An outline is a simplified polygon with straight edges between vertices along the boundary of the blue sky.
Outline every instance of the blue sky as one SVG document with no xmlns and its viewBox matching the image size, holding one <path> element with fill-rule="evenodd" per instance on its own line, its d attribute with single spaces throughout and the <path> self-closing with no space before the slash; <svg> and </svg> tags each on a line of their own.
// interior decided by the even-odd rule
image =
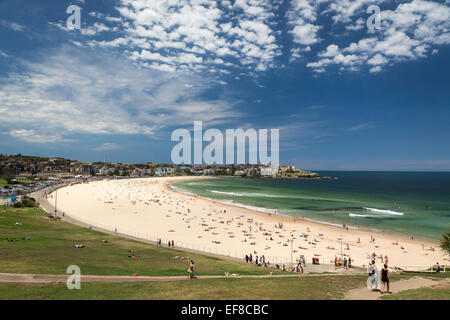
<svg viewBox="0 0 450 320">
<path fill-rule="evenodd" d="M 1 0 L 0 8 L 0 152 L 65 157 L 87 161 L 158 162 L 170 162 L 171 132 L 177 128 L 192 129 L 194 120 L 202 120 L 205 127 L 224 128 L 280 128 L 280 162 L 314 170 L 450 170 L 450 80 L 450 18 L 450 1 L 341 0 L 294 0 L 290 1 L 234 0 L 217 2 L 208 0 L 149 1 L 145 0 L 83 0 L 62 1 Z M 81 30 L 68 30 L 66 9 L 71 3 L 82 7 Z M 365 12 L 373 3 L 381 8 L 381 29 L 369 30 L 365 23 L 372 14 Z"/>
</svg>

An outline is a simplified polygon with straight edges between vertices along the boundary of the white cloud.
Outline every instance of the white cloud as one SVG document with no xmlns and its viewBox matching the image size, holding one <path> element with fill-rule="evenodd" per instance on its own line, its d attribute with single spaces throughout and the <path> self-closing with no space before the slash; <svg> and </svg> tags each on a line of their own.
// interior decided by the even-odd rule
<svg viewBox="0 0 450 320">
<path fill-rule="evenodd" d="M 309 45 L 317 43 L 319 40 L 317 35 L 319 28 L 320 27 L 313 24 L 307 23 L 302 23 L 304 24 L 297 25 L 293 28 L 291 32 L 294 36 L 294 42 L 300 44 L 305 45 Z"/>
<path fill-rule="evenodd" d="M 278 1 L 238 0 L 233 3 L 225 1 L 221 2 L 210 0 L 184 0 L 163 2 L 142 0 L 120 0 L 116 8 L 120 16 L 115 18 L 107 17 L 98 13 L 91 13 L 92 17 L 100 18 L 111 24 L 117 23 L 116 30 L 123 30 L 117 33 L 118 37 L 112 40 L 106 41 L 91 40 L 88 44 L 92 46 L 111 47 L 122 47 L 131 53 L 131 58 L 138 62 L 142 61 L 142 65 L 158 69 L 200 71 L 214 61 L 225 58 L 231 60 L 226 66 L 245 66 L 252 65 L 254 70 L 265 70 L 269 67 L 273 66 L 275 57 L 281 54 L 275 32 L 272 27 Z M 94 31 L 99 32 L 99 28 L 88 29 L 84 33 L 95 35 Z"/>
<path fill-rule="evenodd" d="M 341 69 L 348 70 L 357 70 L 361 65 L 366 64 L 370 67 L 370 72 L 378 72 L 382 69 L 379 65 L 426 57 L 434 52 L 432 46 L 450 44 L 450 11 L 449 2 L 443 3 L 421 0 L 414 0 L 406 3 L 401 3 L 393 10 L 382 10 L 381 14 L 382 18 L 381 30 L 371 32 L 369 36 L 353 42 L 340 50 L 344 53 L 351 55 L 346 58 L 354 57 L 350 60 L 344 58 L 327 60 L 335 51 L 331 52 L 327 51 L 318 54 L 319 60 L 308 65 L 317 72 L 323 72 L 325 66 L 336 64 L 341 65 Z M 367 4 L 378 4 L 389 1 L 357 0 L 345 0 L 331 3 L 325 12 L 334 14 L 333 19 L 336 24 L 345 23 L 350 23 L 355 16 L 362 13 Z M 359 30 L 360 28 L 350 28 L 346 27 L 347 30 Z M 357 21 L 357 25 L 361 25 L 360 17 Z"/>
<path fill-rule="evenodd" d="M 367 123 L 363 123 L 361 124 L 360 124 L 353 126 L 349 128 L 348 127 L 348 131 L 352 131 L 354 132 L 363 130 L 368 129 L 374 127 L 371 124 Z"/>
<path fill-rule="evenodd" d="M 325 52 L 319 53 L 318 56 L 323 57 L 332 57 L 336 56 L 339 52 L 339 47 L 337 45 L 333 44 L 332 44 L 328 46 Z"/>
<path fill-rule="evenodd" d="M 73 134 L 119 134 L 154 135 L 156 129 L 168 126 L 179 126 L 190 124 L 195 120 L 201 120 L 213 124 L 224 123 L 240 117 L 242 113 L 234 111 L 230 103 L 218 100 L 211 101 L 200 98 L 212 85 L 210 79 L 181 73 L 172 75 L 165 72 L 137 68 L 132 63 L 97 50 L 87 49 L 82 51 L 74 47 L 66 48 L 47 53 L 35 62 L 24 62 L 16 67 L 24 71 L 11 73 L 0 80 L 0 118 L 0 130 L 8 130 L 11 136 L 30 142 L 45 142 L 68 141 L 67 137 Z M 184 85 L 189 81 L 196 84 L 190 88 Z M 9 131 L 11 127 L 19 130 Z"/>
<path fill-rule="evenodd" d="M 106 142 L 95 149 L 101 151 L 112 150 L 116 150 L 120 148 L 118 144 L 111 142 Z"/>
<path fill-rule="evenodd" d="M 376 54 L 375 56 L 368 60 L 368 64 L 373 65 L 381 65 L 387 63 L 388 60 L 385 58 L 380 54 Z"/>
<path fill-rule="evenodd" d="M 13 129 L 9 131 L 10 136 L 24 141 L 26 142 L 35 143 L 43 143 L 41 144 L 60 142 L 70 142 L 73 140 L 64 139 L 61 135 L 57 134 L 40 134 L 35 131 L 36 130 L 18 129 Z"/>
<path fill-rule="evenodd" d="M 18 32 L 22 32 L 25 31 L 25 27 L 22 25 L 17 23 L 4 20 L 3 19 L 0 23 L 0 24 L 13 30 Z"/>
<path fill-rule="evenodd" d="M 301 59 L 315 72 L 322 73 L 334 64 L 338 70 L 356 71 L 363 67 L 379 70 L 378 65 L 388 66 L 402 61 L 421 58 L 437 53 L 437 46 L 450 44 L 450 1 L 408 0 L 397 1 L 392 0 L 292 0 L 286 3 L 280 0 L 236 0 L 232 1 L 194 0 L 159 1 L 141 0 L 117 0 L 116 11 L 112 16 L 97 12 L 90 12 L 89 16 L 100 21 L 84 26 L 80 33 L 91 37 L 85 38 L 84 46 L 121 49 L 123 54 L 141 66 L 165 71 L 206 72 L 214 73 L 215 68 L 227 69 L 234 68 L 245 69 L 252 77 L 256 72 L 283 66 L 278 58 L 284 48 L 288 48 L 290 63 Z M 366 31 L 366 22 L 370 15 L 366 10 L 373 4 L 381 6 L 382 30 Z M 64 30 L 63 23 L 50 23 Z M 317 53 L 314 61 L 307 52 Z M 108 31 L 108 38 L 97 36 Z M 383 62 L 375 65 L 383 57 Z"/>
</svg>

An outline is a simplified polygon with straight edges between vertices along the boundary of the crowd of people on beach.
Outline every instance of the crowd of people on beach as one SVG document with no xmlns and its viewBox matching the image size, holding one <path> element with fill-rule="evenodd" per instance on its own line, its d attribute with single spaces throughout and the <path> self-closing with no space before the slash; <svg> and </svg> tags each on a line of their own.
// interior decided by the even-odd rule
<svg viewBox="0 0 450 320">
<path fill-rule="evenodd" d="M 279 265 L 281 264 L 273 264 L 271 265 L 269 261 L 266 261 L 266 258 L 263 254 L 260 258 L 258 255 L 254 256 L 251 252 L 250 254 L 246 254 L 244 257 L 244 261 L 247 263 L 255 264 L 255 265 L 267 268 L 271 268 L 280 269 L 286 272 L 286 268 L 285 264 Z M 302 255 L 296 260 L 297 264 L 289 269 L 290 272 L 304 273 L 304 268 L 306 265 L 306 259 L 304 255 Z"/>
<path fill-rule="evenodd" d="M 351 268 L 352 266 L 352 259 L 349 255 L 348 260 L 347 257 L 344 257 L 344 259 L 336 257 L 334 261 L 335 267 L 341 267 L 341 266 L 345 268 Z"/>
<path fill-rule="evenodd" d="M 345 268 L 364 266 L 361 262 L 375 260 L 378 265 L 386 264 L 414 266 L 422 256 L 428 256 L 426 262 L 431 264 L 438 259 L 432 246 L 417 241 L 415 245 L 405 240 L 387 239 L 383 234 L 356 233 L 345 223 L 337 233 L 324 227 L 316 226 L 295 218 L 293 223 L 287 218 L 278 216 L 268 220 L 263 214 L 250 214 L 240 208 L 232 208 L 216 202 L 205 202 L 198 196 L 174 194 L 165 183 L 158 180 L 124 180 L 105 183 L 93 183 L 88 190 L 85 186 L 77 186 L 79 195 L 91 194 L 104 219 L 110 218 L 134 234 L 155 234 L 162 237 L 157 239 L 156 245 L 175 249 L 175 241 L 170 239 L 177 239 L 177 247 L 189 248 L 218 254 L 244 258 L 246 262 L 273 269 L 287 269 L 301 273 L 306 264 L 298 259 L 293 263 L 287 263 L 284 267 L 280 261 L 289 261 L 289 253 L 297 257 L 302 254 L 308 255 L 313 262 L 330 263 Z M 132 225 L 128 224 L 128 215 L 136 215 L 140 224 Z M 65 195 L 61 194 L 61 201 L 63 209 Z M 436 260 L 430 260 L 431 256 L 436 256 Z M 148 230 L 143 228 L 148 222 Z M 158 222 L 158 230 L 154 225 Z M 389 270 L 397 270 L 394 266 Z M 117 228 L 112 230 L 119 232 Z"/>
</svg>

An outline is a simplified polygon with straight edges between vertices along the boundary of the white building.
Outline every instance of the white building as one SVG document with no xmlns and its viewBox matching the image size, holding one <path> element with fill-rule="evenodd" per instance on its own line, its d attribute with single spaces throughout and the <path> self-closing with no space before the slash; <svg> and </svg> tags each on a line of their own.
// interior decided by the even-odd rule
<svg viewBox="0 0 450 320">
<path fill-rule="evenodd" d="M 260 168 L 260 172 L 261 176 L 273 176 L 277 174 L 279 170 L 279 167 L 277 166 L 272 166 L 268 167 L 262 167 Z"/>
</svg>

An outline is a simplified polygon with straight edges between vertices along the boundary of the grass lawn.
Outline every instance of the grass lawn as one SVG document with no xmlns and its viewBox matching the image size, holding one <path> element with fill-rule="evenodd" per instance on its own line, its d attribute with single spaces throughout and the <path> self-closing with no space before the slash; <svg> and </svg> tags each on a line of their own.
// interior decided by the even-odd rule
<svg viewBox="0 0 450 320">
<path fill-rule="evenodd" d="M 259 274 L 268 274 L 269 270 L 236 261 L 221 259 L 174 249 L 170 249 L 130 240 L 72 225 L 63 221 L 49 219 L 44 211 L 38 208 L 27 208 L 23 209 L 9 208 L 5 210 L 0 207 L 0 273 L 65 274 L 68 265 L 79 265 L 82 274 L 89 275 L 130 275 L 136 273 L 143 276 L 173 276 L 186 275 L 190 260 L 174 260 L 173 256 L 183 256 L 195 260 L 197 275 L 222 275 L 226 272 L 237 273 L 242 275 Z M 130 249 L 136 249 L 135 255 L 139 255 L 140 259 L 129 259 Z M 72 245 L 83 243 L 86 248 L 76 249 Z M 19 240 L 16 242 L 9 242 L 4 239 L 8 238 Z M 102 239 L 109 240 L 111 244 L 102 244 Z M 31 237 L 31 240 L 23 240 L 22 237 Z"/>
<path fill-rule="evenodd" d="M 7 181 L 4 179 L 0 178 L 0 187 L 5 187 L 3 186 L 8 185 Z"/>
<path fill-rule="evenodd" d="M 143 276 L 172 276 L 187 275 L 188 260 L 173 260 L 174 255 L 183 256 L 195 260 L 197 275 L 223 275 L 226 271 L 243 275 L 267 274 L 269 270 L 243 263 L 146 244 L 83 228 L 58 220 L 52 220 L 39 208 L 34 209 L 0 208 L 0 273 L 65 274 L 67 267 L 73 264 L 80 266 L 82 275 L 130 275 L 136 273 Z M 82 283 L 82 290 L 68 290 L 65 283 L 0 283 L 0 299 L 229 299 L 341 299 L 348 290 L 365 286 L 367 276 L 325 276 L 318 277 L 255 279 L 202 279 L 190 281 L 178 281 L 123 283 Z M 128 258 L 130 248 L 135 250 L 141 258 L 134 260 Z M 411 277 L 415 274 L 392 275 L 392 281 Z M 82 242 L 87 248 L 77 249 L 72 246 Z M 15 242 L 6 241 L 6 237 L 19 240 Z M 103 239 L 112 242 L 108 245 L 101 243 Z M 31 240 L 23 240 L 22 237 L 31 237 Z M 447 277 L 442 272 L 438 277 Z M 277 273 L 288 274 L 280 271 Z"/>
<path fill-rule="evenodd" d="M 334 277 L 281 278 L 275 279 L 212 279 L 185 281 L 167 282 L 117 283 L 82 283 L 80 290 L 69 290 L 64 283 L 54 284 L 6 283 L 0 283 L 0 298 L 5 299 L 115 299 L 156 299 L 160 300 L 169 299 L 175 299 L 179 300 L 186 299 L 198 300 L 205 299 L 221 299 L 226 300 L 245 299 L 265 300 L 269 299 L 288 300 L 316 300 L 341 299 L 347 290 L 361 286 L 366 280 L 366 276 L 344 276 Z"/>
<path fill-rule="evenodd" d="M 391 295 L 385 295 L 381 298 L 384 300 L 450 300 L 450 283 L 445 283 L 443 284 L 438 284 L 434 286 L 427 288 L 414 289 L 402 291 L 398 293 Z"/>
<path fill-rule="evenodd" d="M 25 184 L 34 183 L 37 181 L 33 180 L 18 180 L 17 179 L 16 184 Z M 5 179 L 1 178 L 0 179 L 0 187 L 4 187 L 5 185 L 9 185 Z"/>
</svg>

